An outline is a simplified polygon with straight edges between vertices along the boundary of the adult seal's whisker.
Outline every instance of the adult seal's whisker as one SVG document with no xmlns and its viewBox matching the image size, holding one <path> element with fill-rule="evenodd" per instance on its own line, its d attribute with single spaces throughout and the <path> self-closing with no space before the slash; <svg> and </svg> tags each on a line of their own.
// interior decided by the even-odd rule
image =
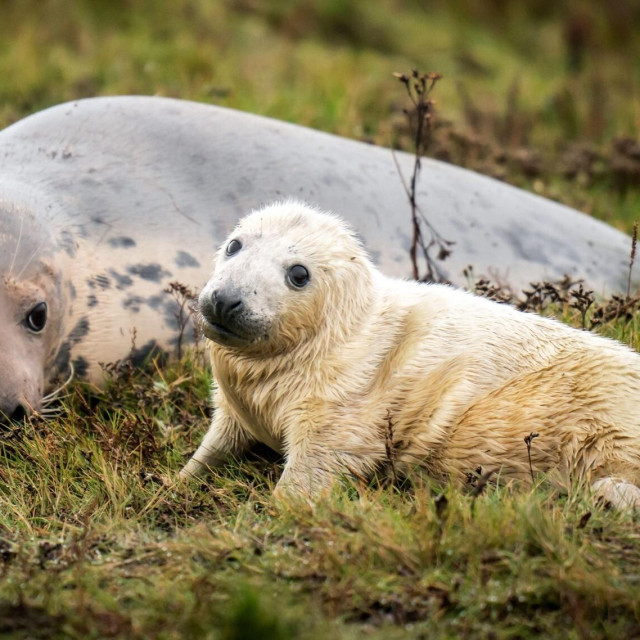
<svg viewBox="0 0 640 640">
<path fill-rule="evenodd" d="M 75 373 L 73 363 L 69 361 L 69 374 L 67 378 L 64 383 L 54 390 L 47 395 L 43 396 L 42 400 L 43 406 L 45 406 L 50 403 L 59 398 L 60 392 L 67 388 L 72 381 Z"/>
<path fill-rule="evenodd" d="M 57 411 L 51 411 L 41 410 L 35 414 L 33 414 L 45 419 L 51 419 L 60 417 L 65 415 L 65 411 L 61 410 Z"/>
</svg>

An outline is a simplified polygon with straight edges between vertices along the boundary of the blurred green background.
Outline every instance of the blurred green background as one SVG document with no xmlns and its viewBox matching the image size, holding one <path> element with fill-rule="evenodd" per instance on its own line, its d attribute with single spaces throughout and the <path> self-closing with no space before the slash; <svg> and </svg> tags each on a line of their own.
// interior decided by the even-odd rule
<svg viewBox="0 0 640 640">
<path fill-rule="evenodd" d="M 0 126 L 5 126 L 30 113 L 63 101 L 95 95 L 142 94 L 170 96 L 212 103 L 271 116 L 350 137 L 411 150 L 402 108 L 408 106 L 404 89 L 391 74 L 395 71 L 434 70 L 444 74 L 434 93 L 438 109 L 437 129 L 429 154 L 486 173 L 576 207 L 629 230 L 640 209 L 640 2 L 634 0 L 601 1 L 503 0 L 0 0 Z"/>
</svg>

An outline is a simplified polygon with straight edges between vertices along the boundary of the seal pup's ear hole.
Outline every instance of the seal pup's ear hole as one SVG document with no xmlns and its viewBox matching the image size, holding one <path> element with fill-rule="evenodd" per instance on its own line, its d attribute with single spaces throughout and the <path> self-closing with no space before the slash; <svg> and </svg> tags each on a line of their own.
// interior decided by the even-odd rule
<svg viewBox="0 0 640 640">
<path fill-rule="evenodd" d="M 307 285 L 310 280 L 310 274 L 305 266 L 297 264 L 290 267 L 287 272 L 287 280 L 295 289 L 300 289 Z"/>
<path fill-rule="evenodd" d="M 236 239 L 232 239 L 227 245 L 225 252 L 229 256 L 233 255 L 239 251 L 242 247 L 242 243 Z"/>
<path fill-rule="evenodd" d="M 40 302 L 30 310 L 25 319 L 26 325 L 32 332 L 37 333 L 41 332 L 45 328 L 47 320 L 47 304 L 44 302 Z"/>
</svg>

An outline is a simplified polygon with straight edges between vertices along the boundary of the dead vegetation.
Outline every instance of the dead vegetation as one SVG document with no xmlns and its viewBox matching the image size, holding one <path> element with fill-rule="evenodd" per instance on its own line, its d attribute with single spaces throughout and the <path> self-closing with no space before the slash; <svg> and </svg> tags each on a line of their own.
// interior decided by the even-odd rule
<svg viewBox="0 0 640 640">
<path fill-rule="evenodd" d="M 558 138 L 553 147 L 540 144 L 530 137 L 537 124 L 545 120 L 545 113 L 532 111 L 521 104 L 518 80 L 514 81 L 502 109 L 491 110 L 478 106 L 462 84 L 457 85 L 462 105 L 463 121 L 452 122 L 441 119 L 435 122 L 426 155 L 471 169 L 517 186 L 529 188 L 542 195 L 587 212 L 594 212 L 594 205 L 587 195 L 591 191 L 615 194 L 620 201 L 637 200 L 637 192 L 640 181 L 640 142 L 631 136 L 616 136 L 604 142 L 595 142 L 592 135 L 567 135 Z M 396 104 L 393 120 L 396 148 L 411 152 L 415 148 L 413 127 L 404 118 L 404 107 Z M 604 87 L 594 87 L 594 110 L 605 110 L 607 105 L 599 99 Z M 575 99 L 572 93 L 562 93 L 557 98 L 561 112 L 563 100 L 574 105 Z M 599 212 L 606 219 L 616 219 L 612 212 Z M 627 218 L 625 223 L 630 226 L 632 221 Z"/>
<path fill-rule="evenodd" d="M 521 311 L 555 315 L 583 329 L 594 330 L 601 327 L 610 327 L 615 324 L 619 327 L 626 327 L 635 323 L 640 301 L 640 295 L 631 295 L 631 276 L 635 260 L 637 237 L 637 225 L 634 225 L 634 233 L 631 244 L 627 294 L 612 294 L 609 298 L 597 299 L 593 291 L 585 288 L 583 280 L 574 279 L 567 275 L 556 281 L 548 281 L 532 282 L 529 287 L 517 294 L 508 286 L 483 278 L 475 279 L 472 266 L 465 268 L 464 275 L 471 284 L 470 288 L 474 293 L 500 303 L 511 304 Z"/>
<path fill-rule="evenodd" d="M 409 490 L 349 483 L 313 510 L 277 506 L 271 498 L 273 464 L 259 459 L 234 463 L 201 486 L 165 485 L 159 478 L 175 474 L 192 443 L 189 430 L 176 427 L 171 434 L 157 428 L 151 448 L 141 447 L 125 435 L 126 412 L 111 415 L 113 437 L 105 437 L 106 426 L 74 396 L 67 401 L 68 414 L 62 421 L 26 423 L 21 438 L 3 451 L 3 486 L 0 525 L 0 627 L 14 637 L 129 638 L 206 637 L 238 638 L 407 637 L 571 637 L 577 627 L 584 629 L 576 637 L 632 637 L 640 631 L 637 603 L 640 595 L 635 577 L 640 569 L 636 523 L 591 503 L 586 495 L 559 496 L 540 480 L 530 492 L 514 492 L 480 473 L 469 494 L 448 488 L 443 491 L 416 477 Z M 192 366 L 188 361 L 175 366 L 176 373 L 151 371 L 133 380 L 139 394 L 157 406 L 164 401 L 163 380 L 179 381 Z M 202 398 L 188 395 L 183 408 L 199 421 Z M 155 411 L 145 403 L 137 405 L 142 422 L 151 422 Z"/>
<path fill-rule="evenodd" d="M 422 165 L 422 158 L 426 156 L 431 142 L 434 116 L 434 101 L 431 96 L 436 84 L 443 77 L 437 72 L 423 73 L 414 68 L 410 74 L 398 73 L 393 74 L 404 86 L 412 107 L 403 109 L 408 128 L 413 137 L 414 165 L 408 184 L 398 164 L 396 166 L 410 205 L 412 231 L 410 249 L 410 257 L 414 279 L 424 281 L 442 281 L 443 277 L 437 263 L 445 260 L 450 254 L 453 242 L 442 237 L 431 223 L 423 210 L 424 203 L 417 203 L 417 186 Z M 420 249 L 426 268 L 425 274 L 421 276 L 418 260 L 418 249 Z M 436 255 L 431 254 L 435 249 Z"/>
</svg>

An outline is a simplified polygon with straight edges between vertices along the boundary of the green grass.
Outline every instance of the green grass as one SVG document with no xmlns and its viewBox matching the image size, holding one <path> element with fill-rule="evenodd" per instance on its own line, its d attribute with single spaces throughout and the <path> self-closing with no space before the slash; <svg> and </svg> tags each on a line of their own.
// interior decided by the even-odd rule
<svg viewBox="0 0 640 640">
<path fill-rule="evenodd" d="M 491 487 L 478 496 L 416 480 L 408 487 L 346 485 L 314 510 L 285 508 L 270 497 L 281 466 L 264 452 L 234 463 L 202 485 L 170 484 L 207 427 L 209 374 L 201 354 L 190 354 L 182 362 L 112 375 L 103 391 L 76 384 L 63 401 L 63 415 L 47 422 L 36 420 L 2 434 L 0 457 L 0 634 L 15 638 L 487 638 L 616 638 L 640 636 L 640 536 L 634 517 L 608 510 L 585 494 L 559 495 L 543 482 L 523 491 Z M 355 138 L 411 148 L 402 113 L 406 95 L 391 73 L 416 67 L 445 74 L 436 91 L 439 124 L 430 153 L 555 198 L 629 230 L 640 209 L 639 157 L 615 140 L 640 135 L 640 18 L 634 3 L 621 0 L 610 7 L 594 0 L 579 3 L 437 0 L 428 4 L 413 0 L 243 0 L 236 2 L 193 0 L 0 0 L 0 127 L 58 102 L 94 95 L 157 94 L 209 102 L 271 116 Z M 605 325 L 598 330 L 640 349 L 640 314 Z M 566 31 L 586 23 L 583 65 L 569 69 Z M 579 326 L 579 312 L 566 305 L 545 310 Z"/>
<path fill-rule="evenodd" d="M 111 370 L 103 391 L 77 383 L 66 393 L 62 416 L 48 421 L 34 419 L 3 434 L 0 444 L 0 630 L 16 638 L 357 638 L 620 638 L 640 635 L 640 536 L 636 514 L 614 512 L 581 489 L 569 495 L 558 494 L 542 477 L 533 487 L 488 486 L 480 493 L 429 484 L 428 479 L 416 477 L 396 488 L 383 481 L 369 485 L 346 482 L 315 508 L 277 503 L 271 496 L 282 463 L 265 449 L 229 464 L 202 483 L 179 484 L 174 478 L 206 429 L 210 378 L 202 351 L 195 351 L 169 366 L 151 362 L 145 370 Z M 629 321 L 617 320 L 599 327 L 602 333 L 640 347 L 640 313 Z M 578 326 L 581 313 L 567 305 L 545 309 Z"/>
<path fill-rule="evenodd" d="M 33 422 L 3 439 L 0 527 L 0 628 L 16 637 L 139 638 L 298 638 L 405 637 L 534 638 L 635 637 L 640 631 L 640 535 L 632 516 L 611 512 L 581 493 L 561 497 L 544 483 L 524 492 L 492 487 L 478 497 L 448 487 L 444 492 L 417 479 L 410 488 L 346 486 L 313 510 L 276 505 L 270 496 L 279 464 L 257 457 L 231 464 L 204 485 L 164 485 L 161 478 L 173 477 L 203 431 L 208 377 L 201 363 L 188 358 L 173 367 L 114 378 L 104 393 L 76 387 L 66 401 L 67 413 L 57 421 Z M 162 428 L 167 420 L 176 424 L 169 430 Z M 170 415 L 180 405 L 180 419 Z M 116 399 L 119 409 L 106 410 Z"/>
</svg>

